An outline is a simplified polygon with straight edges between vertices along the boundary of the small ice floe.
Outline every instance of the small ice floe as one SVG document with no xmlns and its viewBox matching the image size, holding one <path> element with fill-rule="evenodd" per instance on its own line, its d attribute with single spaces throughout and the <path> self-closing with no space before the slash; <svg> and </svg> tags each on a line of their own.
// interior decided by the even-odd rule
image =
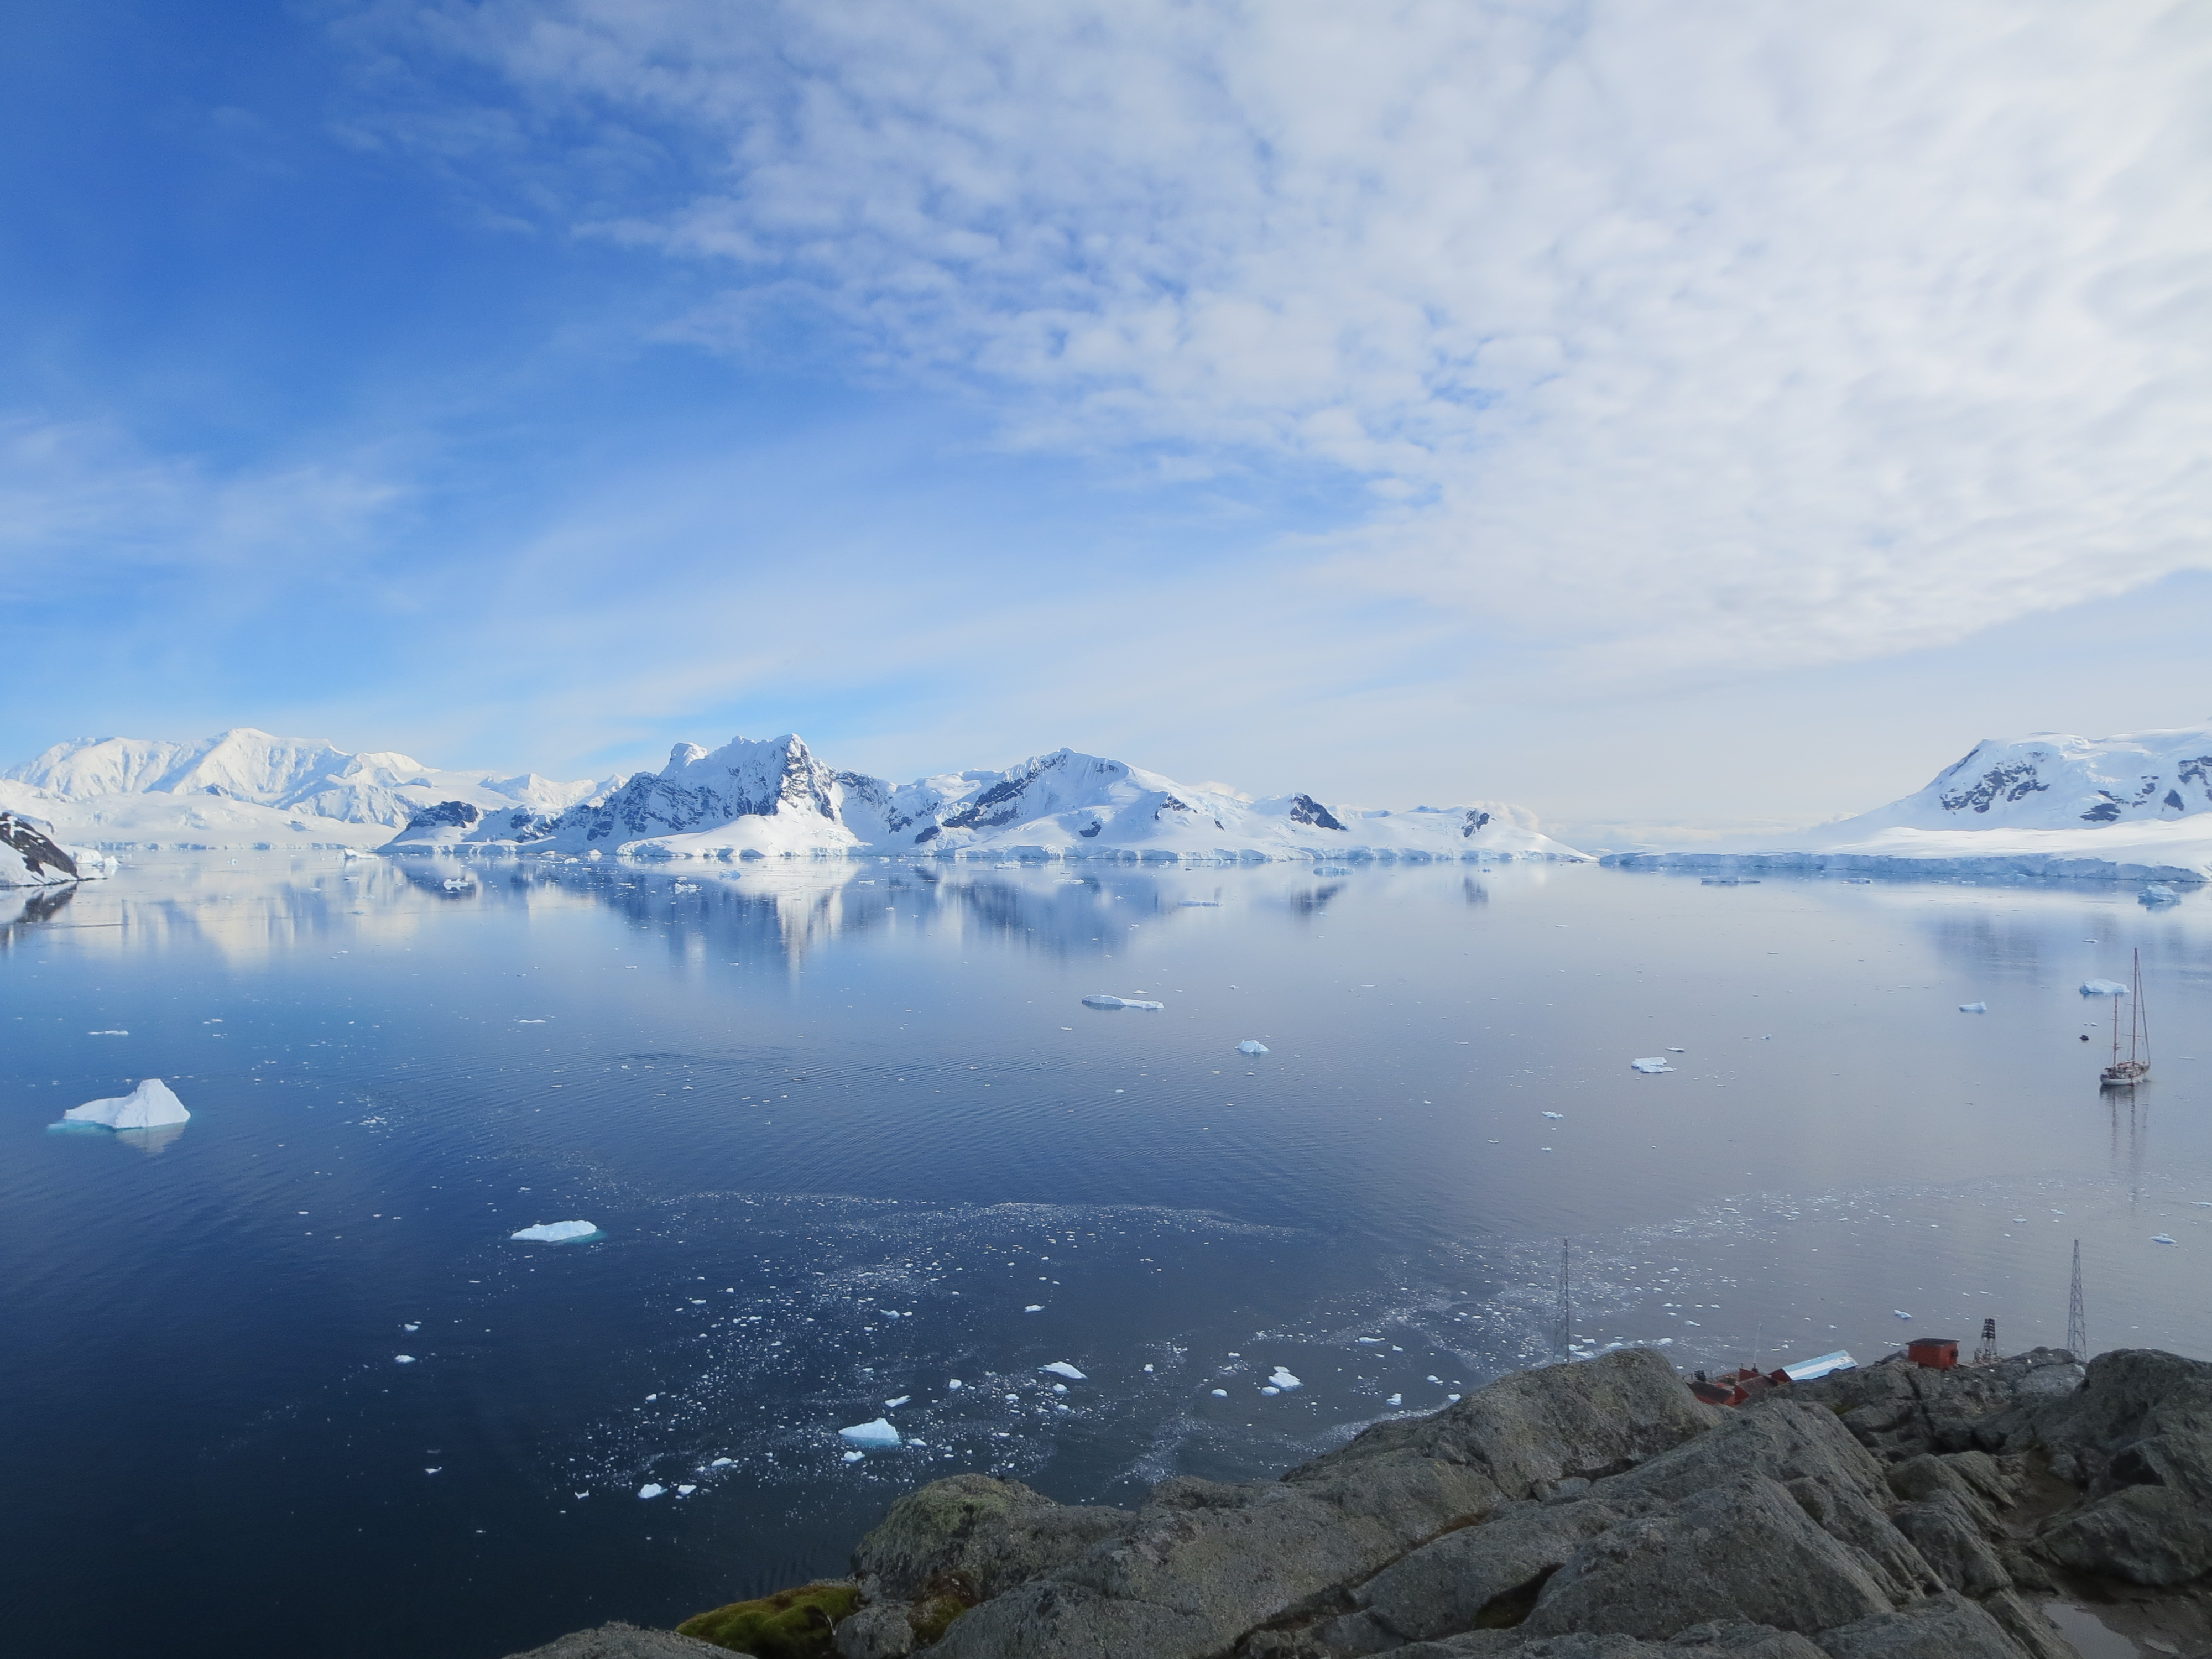
<svg viewBox="0 0 2212 1659">
<path fill-rule="evenodd" d="M 128 1030 L 103 1030 L 89 1031 L 87 1035 L 126 1036 L 130 1035 Z"/>
<path fill-rule="evenodd" d="M 1359 1344 L 1381 1346 L 1384 1340 L 1378 1338 L 1363 1336 L 1356 1339 Z"/>
<path fill-rule="evenodd" d="M 1565 1115 L 1559 1112 L 1550 1110 L 1544 1110 L 1541 1115 L 1547 1119 L 1556 1121 L 1563 1121 Z"/>
<path fill-rule="evenodd" d="M 1666 1052 L 1672 1054 L 1681 1054 L 1686 1053 L 1686 1048 L 1680 1047 L 1670 1047 Z"/>
<path fill-rule="evenodd" d="M 1025 1313 L 1034 1313 L 1043 1310 L 1042 1304 L 1028 1304 L 1022 1310 Z"/>
<path fill-rule="evenodd" d="M 726 1456 L 720 1456 L 713 1460 L 708 1468 L 721 1468 L 732 1466 L 735 1461 Z"/>
<path fill-rule="evenodd" d="M 901 1437 L 897 1430 L 884 1419 L 879 1418 L 867 1423 L 842 1428 L 837 1431 L 840 1437 L 856 1447 L 891 1448 L 901 1444 Z"/>
<path fill-rule="evenodd" d="M 847 1464 L 857 1463 L 865 1461 L 865 1454 L 860 1451 L 854 1450 L 843 1453 L 841 1461 Z"/>
<path fill-rule="evenodd" d="M 641 1486 L 636 1493 L 637 1498 L 642 1500 L 650 1500 L 665 1494 L 666 1488 L 659 1483 L 648 1482 Z"/>
<path fill-rule="evenodd" d="M 1249 1055 L 1266 1054 L 1271 1052 L 1267 1046 L 1255 1039 L 1246 1039 L 1240 1042 L 1237 1046 L 1237 1052 Z"/>
<path fill-rule="evenodd" d="M 394 1363 L 400 1364 L 411 1364 L 416 1363 L 416 1356 L 403 1353 L 394 1355 Z"/>
<path fill-rule="evenodd" d="M 2175 1245 L 2177 1242 L 2170 1236 L 2162 1233 L 2152 1236 L 2150 1242 L 2159 1244 L 2170 1245 Z"/>
<path fill-rule="evenodd" d="M 1912 1316 L 1908 1311 L 1893 1310 L 1893 1314 L 1896 1318 L 1901 1321 L 1911 1321 Z"/>
<path fill-rule="evenodd" d="M 1848 884 L 1873 884 L 1873 878 L 1862 877 L 1850 877 L 1845 878 Z"/>
<path fill-rule="evenodd" d="M 559 1243 L 578 1242 L 601 1236 L 601 1231 L 594 1223 L 580 1220 L 535 1224 L 513 1233 L 510 1238 L 518 1241 Z"/>
<path fill-rule="evenodd" d="M 1302 1381 L 1279 1364 L 1273 1370 L 1268 1379 L 1269 1383 L 1279 1390 L 1289 1391 L 1303 1388 Z"/>
<path fill-rule="evenodd" d="M 166 1084 L 157 1078 L 143 1079 L 129 1096 L 91 1101 L 64 1111 L 62 1121 L 100 1126 L 119 1131 L 143 1129 L 186 1122 L 191 1115 Z"/>
<path fill-rule="evenodd" d="M 2147 906 L 2154 906 L 2179 903 L 2181 896 L 2170 886 L 2160 884 L 2149 884 L 2145 886 L 2139 896 L 2139 902 Z"/>
<path fill-rule="evenodd" d="M 1155 1366 L 1152 1364 L 1147 1364 L 1142 1368 L 1145 1374 L 1153 1374 L 1155 1370 Z"/>
<path fill-rule="evenodd" d="M 547 1022 L 543 1018 L 518 1018 L 515 1022 L 520 1024 L 543 1024 Z"/>
<path fill-rule="evenodd" d="M 423 1471 L 426 1475 L 434 1475 L 442 1471 L 442 1466 L 435 1466 L 434 1467 L 425 1467 Z"/>
<path fill-rule="evenodd" d="M 1211 1390 L 1212 1395 L 1216 1398 L 1224 1399 L 1228 1397 L 1226 1389 L 1217 1388 Z"/>
<path fill-rule="evenodd" d="M 1669 1073 L 1674 1069 L 1662 1055 L 1632 1059 L 1630 1064 L 1632 1068 L 1642 1073 L 1653 1074 Z"/>
<path fill-rule="evenodd" d="M 910 1402 L 911 1395 L 902 1395 L 886 1400 L 884 1403 L 886 1409 L 895 1409 Z"/>
<path fill-rule="evenodd" d="M 1442 1380 L 1439 1376 L 1429 1375 L 1425 1380 L 1430 1383 L 1440 1386 L 1442 1385 Z"/>
<path fill-rule="evenodd" d="M 1448 1403 L 1457 1403 L 1462 1398 L 1462 1395 L 1455 1393 L 1449 1393 L 1446 1396 Z"/>
<path fill-rule="evenodd" d="M 696 1484 L 679 1484 L 675 1489 L 676 1495 L 680 1498 L 688 1497 L 698 1488 Z"/>
<path fill-rule="evenodd" d="M 1101 994 L 1083 996 L 1082 1000 L 1085 1006 L 1100 1010 L 1126 1010 L 1159 1011 L 1164 1009 L 1164 1002 L 1127 998 Z"/>
<path fill-rule="evenodd" d="M 419 1322 L 403 1324 L 403 1331 L 411 1334 L 419 1329 Z"/>
<path fill-rule="evenodd" d="M 1056 1382 L 1052 1385 L 1053 1392 L 1056 1395 L 1066 1395 L 1068 1391 L 1066 1385 L 1063 1382 Z"/>
<path fill-rule="evenodd" d="M 1278 1395 L 1283 1391 L 1275 1386 L 1265 1385 L 1259 1390 L 1263 1395 L 1273 1396 Z"/>
<path fill-rule="evenodd" d="M 956 1377 L 949 1380 L 947 1386 L 948 1391 L 961 1391 L 964 1386 L 963 1380 Z"/>
<path fill-rule="evenodd" d="M 1985 1001 L 1978 1001 L 1959 1005 L 1959 1012 L 1980 1014 L 1988 1012 Z"/>
<path fill-rule="evenodd" d="M 1051 1374 L 1074 1381 L 1087 1380 L 1085 1374 L 1068 1362 L 1063 1360 L 1048 1363 L 1039 1367 L 1040 1371 Z"/>
<path fill-rule="evenodd" d="M 2078 988 L 2081 996 L 2119 997 L 2129 994 L 2129 986 L 2115 981 L 2103 979 L 2089 979 L 2081 982 Z"/>
<path fill-rule="evenodd" d="M 1394 1407 L 1401 1406 L 1403 1399 L 1402 1394 L 1394 1394 L 1387 1398 L 1385 1404 Z"/>
</svg>

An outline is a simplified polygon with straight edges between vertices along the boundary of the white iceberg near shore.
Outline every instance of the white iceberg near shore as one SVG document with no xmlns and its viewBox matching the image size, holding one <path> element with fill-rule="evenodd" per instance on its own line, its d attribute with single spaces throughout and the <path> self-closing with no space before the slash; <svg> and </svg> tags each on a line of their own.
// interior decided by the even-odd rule
<svg viewBox="0 0 2212 1659">
<path fill-rule="evenodd" d="M 145 1129 L 187 1122 L 191 1115 L 161 1079 L 143 1079 L 128 1097 L 94 1100 L 66 1110 L 64 1121 L 97 1125 L 120 1131 Z"/>
<path fill-rule="evenodd" d="M 837 1431 L 840 1437 L 854 1446 L 866 1448 L 892 1448 L 902 1444 L 898 1431 L 884 1419 L 880 1417 L 867 1423 L 842 1428 Z"/>
<path fill-rule="evenodd" d="M 601 1231 L 594 1223 L 580 1220 L 570 1220 L 549 1224 L 538 1224 L 514 1232 L 510 1236 L 514 1240 L 528 1242 L 570 1243 L 599 1236 Z"/>
</svg>

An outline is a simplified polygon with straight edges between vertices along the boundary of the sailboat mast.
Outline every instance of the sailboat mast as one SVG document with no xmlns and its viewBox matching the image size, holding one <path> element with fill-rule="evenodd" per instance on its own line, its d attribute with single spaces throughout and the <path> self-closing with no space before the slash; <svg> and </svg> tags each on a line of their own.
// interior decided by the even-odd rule
<svg viewBox="0 0 2212 1659">
<path fill-rule="evenodd" d="M 2143 1052 L 2143 1058 L 2147 1060 L 2148 1037 L 2147 1017 L 2142 1006 L 2142 979 L 2139 947 L 2135 951 L 2131 1000 L 2130 1061 L 2138 1059 L 2138 1046 Z"/>
</svg>

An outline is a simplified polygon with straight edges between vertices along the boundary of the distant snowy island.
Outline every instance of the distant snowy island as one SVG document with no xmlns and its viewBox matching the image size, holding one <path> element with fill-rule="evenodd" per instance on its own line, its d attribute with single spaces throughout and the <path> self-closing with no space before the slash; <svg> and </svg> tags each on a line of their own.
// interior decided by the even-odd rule
<svg viewBox="0 0 2212 1659">
<path fill-rule="evenodd" d="M 193 744 L 117 738 L 64 742 L 0 775 L 0 808 L 46 823 L 54 833 L 100 848 L 349 848 L 395 852 L 725 860 L 865 854 L 1024 860 L 1097 858 L 1135 861 L 1586 860 L 1588 856 L 1542 834 L 1527 810 L 1496 801 L 1393 811 L 1326 803 L 1306 793 L 1256 799 L 1191 787 L 1119 761 L 1061 750 L 1006 769 L 946 773 L 901 784 L 824 765 L 798 736 L 732 739 L 714 750 L 678 744 L 660 771 L 575 783 L 433 769 L 396 751 L 351 755 L 325 744 L 239 728 Z"/>
<path fill-rule="evenodd" d="M 1710 844 L 1694 850 L 1613 853 L 1602 861 L 1620 866 L 1702 871 L 1836 871 L 1871 875 L 1927 874 L 1936 869 L 1962 876 L 2156 881 L 2199 884 L 2212 878 L 2212 726 L 2195 726 L 2094 739 L 2052 732 L 1981 743 L 1920 790 L 1872 811 L 1790 836 Z"/>
</svg>

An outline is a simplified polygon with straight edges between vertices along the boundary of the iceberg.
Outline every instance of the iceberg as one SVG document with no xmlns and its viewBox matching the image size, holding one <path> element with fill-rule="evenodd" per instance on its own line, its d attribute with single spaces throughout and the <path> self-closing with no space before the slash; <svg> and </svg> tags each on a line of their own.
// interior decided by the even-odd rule
<svg viewBox="0 0 2212 1659">
<path fill-rule="evenodd" d="M 879 1417 L 871 1422 L 842 1428 L 837 1431 L 840 1437 L 854 1446 L 866 1448 L 891 1448 L 902 1444 L 898 1431 L 884 1419 Z"/>
<path fill-rule="evenodd" d="M 575 1242 L 601 1236 L 601 1230 L 594 1224 L 581 1219 L 548 1224 L 538 1224 L 511 1234 L 513 1240 L 530 1242 L 563 1243 Z"/>
<path fill-rule="evenodd" d="M 1268 1379 L 1268 1383 L 1277 1389 L 1286 1392 L 1300 1389 L 1303 1385 L 1300 1379 L 1279 1364 L 1273 1370 Z"/>
<path fill-rule="evenodd" d="M 666 1489 L 658 1483 L 648 1482 L 641 1486 L 636 1495 L 640 1499 L 649 1500 L 662 1496 Z"/>
<path fill-rule="evenodd" d="M 1023 1310 L 1025 1313 L 1034 1313 L 1042 1310 L 1042 1304 L 1027 1304 Z"/>
<path fill-rule="evenodd" d="M 1544 1110 L 1541 1115 L 1547 1119 L 1563 1121 L 1565 1114 L 1552 1110 Z"/>
<path fill-rule="evenodd" d="M 2178 1242 L 2170 1236 L 2163 1233 L 2151 1237 L 2151 1243 L 2167 1245 L 2174 1245 Z"/>
<path fill-rule="evenodd" d="M 1134 1010 L 1161 1011 L 1164 1003 L 1099 994 L 1084 996 L 1082 1001 L 1085 1006 L 1100 1010 Z"/>
<path fill-rule="evenodd" d="M 158 1079 L 143 1079 L 128 1097 L 91 1101 L 65 1111 L 64 1121 L 100 1125 L 113 1130 L 137 1130 L 187 1122 L 191 1115 L 173 1093 Z"/>
<path fill-rule="evenodd" d="M 1218 1388 L 1210 1391 L 1213 1398 L 1225 1399 L 1228 1397 L 1226 1389 Z"/>
<path fill-rule="evenodd" d="M 1394 1407 L 1401 1406 L 1403 1399 L 1402 1394 L 1394 1394 L 1387 1398 L 1385 1404 Z"/>
<path fill-rule="evenodd" d="M 1237 1046 L 1238 1052 L 1249 1055 L 1256 1055 L 1267 1054 L 1271 1051 L 1262 1043 L 1255 1039 L 1246 1039 L 1239 1042 Z"/>
<path fill-rule="evenodd" d="M 1648 1074 L 1671 1073 L 1674 1069 L 1663 1056 L 1634 1058 L 1630 1063 L 1632 1069 Z"/>
<path fill-rule="evenodd" d="M 1984 1013 L 1988 1011 L 1985 1001 L 1978 1001 L 1959 1005 L 1959 1012 L 1972 1013 Z"/>
<path fill-rule="evenodd" d="M 2113 981 L 2098 979 L 2083 981 L 2077 989 L 2081 996 L 2119 997 L 2130 994 L 2129 987 Z"/>
<path fill-rule="evenodd" d="M 2139 902 L 2144 905 L 2153 907 L 2179 902 L 2180 896 L 2169 885 L 2154 883 L 2147 884 L 2139 896 Z"/>
<path fill-rule="evenodd" d="M 1086 1381 L 1086 1376 L 1071 1364 L 1063 1360 L 1052 1362 L 1039 1367 L 1040 1371 L 1054 1375 L 1073 1381 Z"/>
</svg>

